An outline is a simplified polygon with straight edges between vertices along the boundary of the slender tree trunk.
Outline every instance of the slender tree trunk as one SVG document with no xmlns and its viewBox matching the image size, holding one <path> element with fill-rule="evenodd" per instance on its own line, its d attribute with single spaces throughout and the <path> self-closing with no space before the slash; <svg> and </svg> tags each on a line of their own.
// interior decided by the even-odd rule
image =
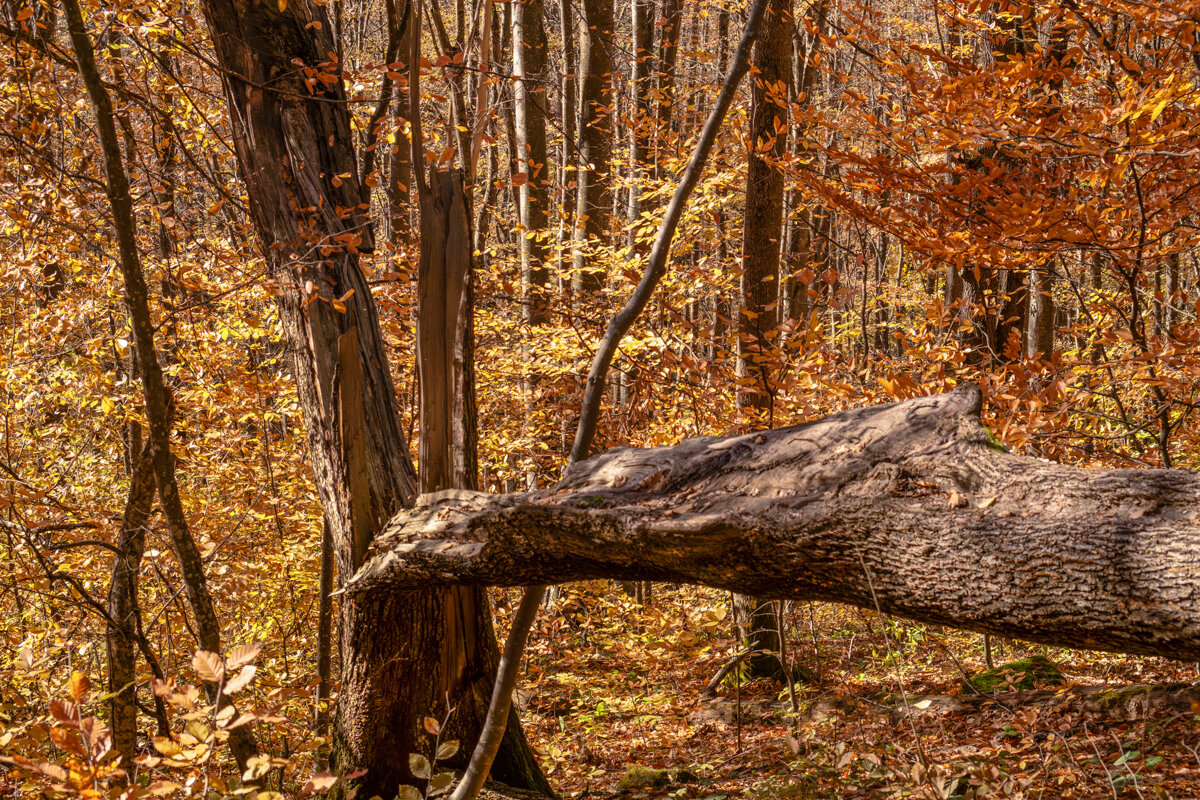
<svg viewBox="0 0 1200 800">
<path fill-rule="evenodd" d="M 611 140 L 612 127 L 611 108 L 612 100 L 613 0 L 589 0 L 583 5 L 584 17 L 580 38 L 580 82 L 577 124 L 579 136 L 575 230 L 576 245 L 573 265 L 576 292 L 581 296 L 594 296 L 602 290 L 605 282 L 605 273 L 588 265 L 584 243 L 606 245 L 610 227 L 611 207 Z"/>
<path fill-rule="evenodd" d="M 421 386 L 419 458 L 419 484 L 421 492 L 477 488 L 477 437 L 474 378 L 472 257 L 469 203 L 462 174 L 455 172 L 432 173 L 427 191 L 419 182 L 422 201 L 421 259 L 419 264 L 417 360 Z M 457 707 L 445 736 L 474 743 L 483 727 L 499 656 L 486 594 L 482 587 L 448 587 L 436 590 L 449 630 L 460 635 L 446 637 L 442 645 L 441 662 L 426 677 L 430 699 L 449 696 Z M 508 783 L 551 792 L 533 757 L 515 713 L 511 711 L 499 757 L 492 766 L 493 774 Z M 464 748 L 460 757 L 465 759 L 469 751 Z"/>
<path fill-rule="evenodd" d="M 662 0 L 661 14 L 659 32 L 660 37 L 657 64 L 657 116 L 655 138 L 656 147 L 661 148 L 670 146 L 676 92 L 678 55 L 678 48 L 682 23 L 682 0 Z M 655 178 L 661 178 L 660 159 L 655 158 Z"/>
<path fill-rule="evenodd" d="M 547 184 L 548 180 L 546 96 L 543 83 L 546 76 L 547 46 L 544 22 L 544 0 L 523 0 L 513 6 L 513 30 L 514 118 L 519 165 L 517 170 L 526 177 L 518 189 L 519 217 L 523 227 L 520 240 L 526 322 L 543 325 L 547 320 L 549 272 L 546 265 L 546 230 L 548 222 Z"/>
<path fill-rule="evenodd" d="M 574 219 L 575 195 L 574 190 L 579 177 L 576 173 L 578 145 L 575 125 L 577 115 L 576 92 L 577 85 L 576 58 L 572 20 L 571 0 L 559 0 L 560 24 L 562 44 L 561 59 L 563 67 L 560 88 L 560 118 L 562 126 L 562 137 L 559 164 L 559 180 L 556 194 L 560 215 L 559 244 L 560 274 L 566 275 L 574 259 L 568 259 L 568 252 L 574 250 L 576 241 Z"/>
<path fill-rule="evenodd" d="M 793 188 L 787 206 L 787 235 L 785 243 L 787 255 L 783 262 L 787 275 L 779 317 L 781 321 L 790 320 L 795 328 L 803 331 L 809 312 L 809 290 L 820 270 L 820 242 L 815 241 L 813 234 L 814 216 L 801 192 Z M 819 0 L 810 6 L 809 14 L 813 24 L 812 35 L 804 33 L 801 26 L 795 26 L 794 41 L 797 46 L 792 66 L 792 95 L 797 106 L 802 109 L 811 104 L 817 83 L 821 36 L 827 27 L 828 0 Z M 793 125 L 789 133 L 794 153 L 811 168 L 817 168 L 815 151 L 810 144 L 813 131 Z"/>
<path fill-rule="evenodd" d="M 631 0 L 631 27 L 634 43 L 630 80 L 629 141 L 630 165 L 630 188 L 626 213 L 628 229 L 626 244 L 632 254 L 637 247 L 637 222 L 642 210 L 640 196 L 644 187 L 641 180 L 648 152 L 651 92 L 650 81 L 654 28 L 653 24 L 654 0 Z"/>
<path fill-rule="evenodd" d="M 1048 359 L 1054 349 L 1055 315 L 1056 311 L 1053 295 L 1055 274 L 1053 261 L 1031 272 L 1026 352 L 1031 356 L 1039 355 Z"/>
<path fill-rule="evenodd" d="M 140 610 L 138 602 L 139 571 L 144 551 L 146 525 L 150 518 L 155 494 L 154 471 L 149 448 L 139 447 L 141 436 L 130 436 L 132 465 L 129 489 L 121 525 L 109 588 L 107 605 L 110 621 L 106 630 L 106 639 L 109 673 L 108 686 L 111 695 L 110 708 L 114 750 L 130 762 L 135 755 L 137 734 L 137 688 L 135 647 L 140 627 Z"/>
<path fill-rule="evenodd" d="M 773 411 L 772 365 L 778 284 L 783 218 L 784 177 L 776 162 L 784 152 L 788 124 L 787 87 L 792 78 L 791 47 L 792 21 L 791 0 L 769 0 L 753 56 L 754 76 L 752 81 L 749 161 L 746 186 L 741 289 L 743 307 L 739 318 L 738 405 L 755 417 L 752 428 L 771 427 Z M 778 676 L 782 671 L 777 657 L 782 639 L 775 623 L 774 603 L 738 595 L 734 600 L 747 646 L 755 651 L 750 660 L 752 674 Z"/>
<path fill-rule="evenodd" d="M 412 210 L 411 189 L 412 170 L 408 120 L 409 103 L 407 85 L 404 81 L 392 80 L 389 84 L 394 135 L 395 140 L 388 153 L 389 161 L 387 192 L 390 232 L 393 244 L 408 240 L 412 227 L 411 214 Z M 395 0 L 387 0 L 389 35 L 388 54 L 393 52 L 393 40 L 395 45 L 392 63 L 398 65 L 407 62 L 411 48 L 412 24 L 412 0 L 403 0 L 403 12 L 397 13 Z"/>
<path fill-rule="evenodd" d="M 771 427 L 771 388 L 768 376 L 776 316 L 773 310 L 778 299 L 778 278 L 783 216 L 784 177 L 777 164 L 784 151 L 788 121 L 786 88 L 791 79 L 791 0 L 771 0 L 766 10 L 761 34 L 754 48 L 751 117 L 743 235 L 741 292 L 743 307 L 739 322 L 739 405 L 757 415 L 756 427 Z"/>
<path fill-rule="evenodd" d="M 165 384 L 154 341 L 154 327 L 149 306 L 148 291 L 137 246 L 137 233 L 131 192 L 116 128 L 111 100 L 99 74 L 92 47 L 77 0 L 65 0 L 64 4 L 72 43 L 78 65 L 96 116 L 105 166 L 106 192 L 112 211 L 118 246 L 118 261 L 123 277 L 126 304 L 129 310 L 148 423 L 148 446 L 159 498 L 167 525 L 172 549 L 178 561 L 186 596 L 194 618 L 199 647 L 214 652 L 221 653 L 220 629 L 211 595 L 208 590 L 201 558 L 187 523 L 175 476 L 175 464 L 170 445 L 173 400 Z M 245 725 L 230 732 L 229 746 L 241 768 L 258 748 Z M 213 701 L 222 704 L 221 695 L 215 695 Z"/>
<path fill-rule="evenodd" d="M 332 601 L 334 570 L 334 557 L 332 533 L 327 519 L 323 518 L 318 607 L 317 661 L 318 684 L 315 699 L 314 719 L 317 735 L 323 737 L 327 737 L 328 720 L 328 701 L 330 690 L 332 651 L 333 640 L 332 633 L 333 612 Z"/>
</svg>

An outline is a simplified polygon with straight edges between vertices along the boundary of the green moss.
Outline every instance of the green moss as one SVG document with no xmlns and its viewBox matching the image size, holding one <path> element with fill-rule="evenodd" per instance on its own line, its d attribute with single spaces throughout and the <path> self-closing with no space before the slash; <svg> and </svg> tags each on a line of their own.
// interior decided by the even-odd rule
<svg viewBox="0 0 1200 800">
<path fill-rule="evenodd" d="M 1147 697 L 1151 687 L 1139 685 L 1111 689 L 1098 693 L 1095 697 L 1095 701 L 1102 711 L 1124 706 L 1131 701 L 1137 698 Z"/>
<path fill-rule="evenodd" d="M 970 683 L 979 692 L 991 692 L 995 690 L 1020 689 L 1027 690 L 1043 686 L 1064 684 L 1065 679 L 1059 668 L 1044 656 L 1036 655 L 1001 665 L 993 669 L 982 672 L 970 679 Z M 964 683 L 963 692 L 972 693 L 972 688 Z"/>
<path fill-rule="evenodd" d="M 987 426 L 983 426 L 984 430 L 987 434 L 988 440 L 987 444 L 989 448 L 1004 453 L 1008 452 L 1007 448 L 1004 444 Z"/>
<path fill-rule="evenodd" d="M 624 776 L 618 784 L 617 791 L 623 791 L 634 789 L 648 789 L 663 788 L 671 783 L 671 776 L 669 771 L 665 769 L 657 769 L 635 764 L 628 767 Z"/>
</svg>

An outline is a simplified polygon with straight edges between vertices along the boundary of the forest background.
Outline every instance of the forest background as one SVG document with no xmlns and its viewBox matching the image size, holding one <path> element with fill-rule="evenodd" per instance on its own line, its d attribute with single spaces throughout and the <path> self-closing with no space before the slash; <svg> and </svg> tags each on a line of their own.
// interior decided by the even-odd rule
<svg viewBox="0 0 1200 800">
<path fill-rule="evenodd" d="M 1197 356 L 1198 8 L 1193 2 L 770 2 L 750 69 L 682 219 L 663 282 L 615 359 L 594 450 L 782 426 L 858 406 L 980 385 L 988 428 L 1012 450 L 1081 465 L 1196 467 Z M 746 9 L 698 0 L 430 4 L 422 17 L 403 1 L 300 4 L 335 48 L 296 69 L 313 96 L 342 85 L 357 164 L 330 180 L 364 187 L 370 228 L 308 245 L 356 254 L 378 311 L 406 440 L 420 428 L 416 360 L 418 229 L 415 177 L 427 168 L 461 168 L 470 199 L 478 486 L 499 493 L 554 483 L 570 455 L 588 365 L 605 324 L 639 281 L 658 223 L 730 64 Z M 134 718 L 161 738 L 140 741 L 144 792 L 194 794 L 234 787 L 238 776 L 211 727 L 187 716 L 200 694 L 151 687 L 177 675 L 179 687 L 216 674 L 195 652 L 211 636 L 248 647 L 229 656 L 239 682 L 263 756 L 248 771 L 291 793 L 326 766 L 329 698 L 340 669 L 322 593 L 322 515 L 266 243 L 254 224 L 212 40 L 198 9 L 187 3 L 83 3 L 82 13 L 119 134 L 157 350 L 168 391 L 177 498 L 214 606 L 209 621 L 189 603 L 169 509 L 144 508 L 144 552 L 131 580 L 140 609 Z M 105 641 L 123 536 L 148 485 L 136 480 L 148 422 L 99 125 L 67 23 L 71 4 L 6 0 L 0 7 L 5 72 L 0 135 L 0 526 L 7 558 L 0 581 L 3 754 L 32 760 L 0 777 L 10 791 L 82 792 L 112 779 L 78 708 L 106 719 L 113 676 Z M 708 765 L 706 793 L 806 785 L 764 777 L 787 763 L 829 792 L 942 792 L 915 728 L 891 767 L 877 730 L 839 753 L 819 732 L 757 718 L 758 756 L 736 766 L 714 764 L 742 723 L 694 720 L 679 705 L 733 650 L 723 595 L 685 590 L 631 600 L 588 585 L 567 591 L 565 607 L 541 622 L 524 715 L 545 769 L 562 789 L 612 785 L 630 754 L 603 748 L 586 730 L 660 749 L 659 761 Z M 977 640 L 818 607 L 791 636 L 801 661 L 828 661 L 812 697 L 857 686 L 940 690 L 960 679 L 952 664 L 982 659 Z M 1138 747 L 1084 734 L 1085 765 L 1043 754 L 1034 767 L 995 766 L 999 744 L 941 759 L 948 776 L 967 761 L 996 796 L 1015 796 L 1053 777 L 1059 792 L 1170 790 L 1181 764 L 1147 752 L 1145 728 Z M 597 710 L 629 702 L 581 689 L 576 675 L 594 667 L 614 683 L 616 652 L 665 674 L 645 709 Z M 1082 674 L 1177 680 L 1186 674 L 1173 662 L 1062 655 Z M 345 314 L 348 296 L 312 300 Z M 415 171 L 409 135 L 423 129 Z M 705 724 L 723 737 L 705 754 Z M 494 594 L 502 617 L 514 602 Z"/>
</svg>

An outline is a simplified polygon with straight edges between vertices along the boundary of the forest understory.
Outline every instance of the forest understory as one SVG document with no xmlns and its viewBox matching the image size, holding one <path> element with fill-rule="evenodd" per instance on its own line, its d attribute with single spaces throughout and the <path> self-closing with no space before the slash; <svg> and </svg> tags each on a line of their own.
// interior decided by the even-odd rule
<svg viewBox="0 0 1200 800">
<path fill-rule="evenodd" d="M 1098 798 L 1107 797 L 1188 798 L 1200 794 L 1200 693 L 1194 665 L 1167 660 L 1040 647 L 1013 640 L 993 644 L 996 666 L 1041 655 L 1062 670 L 1062 683 L 1037 681 L 1018 664 L 984 692 L 966 687 L 965 678 L 986 671 L 982 636 L 907 622 L 837 605 L 800 603 L 786 609 L 787 659 L 805 668 L 792 687 L 767 679 L 748 680 L 732 671 L 713 697 L 701 696 L 717 670 L 741 649 L 730 627 L 727 596 L 712 590 L 655 585 L 653 599 L 644 606 L 598 582 L 569 585 L 557 611 L 541 614 L 517 700 L 551 780 L 564 797 L 797 798 Z"/>
</svg>

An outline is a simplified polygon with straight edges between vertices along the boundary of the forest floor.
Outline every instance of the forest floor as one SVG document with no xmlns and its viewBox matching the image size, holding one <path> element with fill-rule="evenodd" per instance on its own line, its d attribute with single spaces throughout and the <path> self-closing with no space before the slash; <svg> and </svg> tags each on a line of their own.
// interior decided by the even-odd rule
<svg viewBox="0 0 1200 800">
<path fill-rule="evenodd" d="M 1023 691 L 1006 686 L 984 694 L 964 686 L 964 675 L 984 670 L 983 636 L 907 622 L 830 604 L 794 604 L 786 611 L 789 659 L 816 673 L 816 680 L 789 688 L 769 681 L 726 682 L 712 699 L 700 697 L 706 684 L 738 649 L 727 614 L 729 596 L 712 590 L 655 586 L 651 602 L 640 606 L 608 583 L 567 586 L 555 613 L 541 613 L 518 696 L 525 724 L 552 783 L 563 797 L 651 796 L 723 800 L 728 797 L 777 798 L 1200 798 L 1200 687 L 1194 665 L 1159 659 L 1056 649 L 1012 641 L 996 642 L 995 664 L 1039 654 L 1050 658 L 1063 672 L 1066 684 Z"/>
</svg>

